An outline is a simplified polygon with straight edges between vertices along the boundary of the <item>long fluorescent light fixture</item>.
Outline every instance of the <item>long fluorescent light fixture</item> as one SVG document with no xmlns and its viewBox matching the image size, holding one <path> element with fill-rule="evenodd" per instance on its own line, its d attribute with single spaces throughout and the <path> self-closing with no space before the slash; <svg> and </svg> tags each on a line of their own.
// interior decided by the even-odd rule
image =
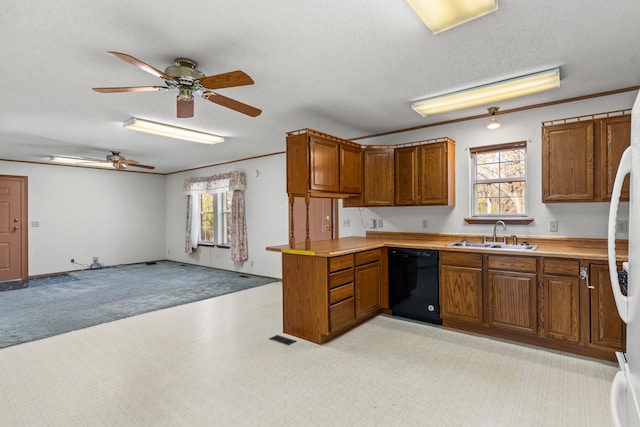
<svg viewBox="0 0 640 427">
<path fill-rule="evenodd" d="M 224 142 L 224 137 L 213 134 L 177 127 L 133 117 L 123 123 L 123 127 L 129 129 L 172 138 L 187 140 L 200 143 L 213 144 Z"/>
<path fill-rule="evenodd" d="M 90 159 L 82 157 L 67 156 L 53 155 L 49 157 L 50 162 L 72 165 L 81 165 L 95 167 L 102 167 L 113 168 L 113 162 L 106 162 L 94 161 Z"/>
<path fill-rule="evenodd" d="M 560 68 L 553 69 L 480 86 L 413 102 L 410 107 L 424 117 L 431 115 L 464 109 L 480 105 L 493 104 L 497 102 L 520 97 L 560 87 Z"/>
<path fill-rule="evenodd" d="M 495 11 L 499 8 L 496 0 L 407 0 L 409 4 L 434 35 Z"/>
</svg>

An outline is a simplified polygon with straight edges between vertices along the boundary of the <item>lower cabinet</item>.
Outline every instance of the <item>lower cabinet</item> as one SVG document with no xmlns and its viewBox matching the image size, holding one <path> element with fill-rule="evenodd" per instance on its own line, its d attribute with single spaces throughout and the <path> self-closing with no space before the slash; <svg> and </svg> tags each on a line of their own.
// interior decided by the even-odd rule
<svg viewBox="0 0 640 427">
<path fill-rule="evenodd" d="M 483 320 L 483 288 L 482 255 L 473 253 L 441 251 L 440 256 L 440 293 L 441 297 L 440 306 L 441 318 L 465 323 L 480 324 Z"/>
<path fill-rule="evenodd" d="M 475 253 L 442 251 L 440 268 L 441 312 L 444 326 L 471 331 L 604 359 L 615 360 L 615 351 L 623 351 L 625 331 L 623 323 L 617 314 L 609 277 L 607 264 L 575 259 L 538 257 L 522 255 L 480 254 Z"/>
<path fill-rule="evenodd" d="M 592 263 L 589 266 L 589 274 L 590 282 L 589 295 L 590 321 L 591 319 L 590 329 L 589 344 L 595 346 L 614 349 L 618 351 L 624 349 L 625 326 L 619 316 L 612 316 L 611 313 L 617 313 L 617 309 L 611 287 L 608 264 Z"/>
<path fill-rule="evenodd" d="M 381 248 L 328 258 L 288 253 L 283 253 L 283 332 L 316 343 L 323 343 L 363 321 L 375 315 L 380 311 L 382 274 L 381 273 Z"/>
<path fill-rule="evenodd" d="M 538 331 L 537 310 L 537 290 L 536 259 L 532 257 L 494 256 L 488 256 L 488 323 L 490 327 L 526 334 L 536 335 Z"/>
</svg>

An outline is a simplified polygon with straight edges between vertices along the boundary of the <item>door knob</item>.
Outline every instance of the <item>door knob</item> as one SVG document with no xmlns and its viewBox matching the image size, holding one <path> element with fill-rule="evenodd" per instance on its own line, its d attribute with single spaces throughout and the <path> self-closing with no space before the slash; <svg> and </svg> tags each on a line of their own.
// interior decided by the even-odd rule
<svg viewBox="0 0 640 427">
<path fill-rule="evenodd" d="M 20 228 L 18 226 L 14 226 L 13 229 L 13 231 L 16 231 Z"/>
</svg>

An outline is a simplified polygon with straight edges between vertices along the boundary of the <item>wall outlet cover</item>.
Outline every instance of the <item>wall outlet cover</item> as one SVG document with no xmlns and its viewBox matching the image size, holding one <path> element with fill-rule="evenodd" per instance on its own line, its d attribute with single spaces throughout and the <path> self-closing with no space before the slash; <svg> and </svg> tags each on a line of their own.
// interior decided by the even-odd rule
<svg viewBox="0 0 640 427">
<path fill-rule="evenodd" d="M 558 220 L 550 220 L 549 227 L 549 231 L 552 232 L 558 232 Z"/>
</svg>

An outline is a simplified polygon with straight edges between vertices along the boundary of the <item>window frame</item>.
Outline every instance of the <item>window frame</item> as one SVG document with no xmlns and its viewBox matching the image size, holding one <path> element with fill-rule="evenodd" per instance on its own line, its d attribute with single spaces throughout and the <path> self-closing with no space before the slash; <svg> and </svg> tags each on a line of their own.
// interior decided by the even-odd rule
<svg viewBox="0 0 640 427">
<path fill-rule="evenodd" d="M 230 248 L 230 221 L 226 219 L 231 217 L 231 200 L 229 200 L 229 210 L 226 209 L 226 198 L 228 193 L 232 198 L 232 193 L 228 187 L 223 187 L 214 191 L 205 192 L 198 195 L 198 201 L 197 205 L 198 209 L 197 214 L 199 219 L 198 224 L 200 224 L 198 235 L 198 245 L 205 246 L 214 246 L 226 248 Z M 213 214 L 212 230 L 213 240 L 202 240 L 202 214 Z M 203 195 L 213 195 L 212 206 L 213 211 L 201 211 Z"/>
<path fill-rule="evenodd" d="M 527 193 L 527 171 L 528 167 L 527 150 L 527 140 L 469 148 L 470 158 L 470 180 L 469 193 L 470 211 L 471 217 L 464 219 L 468 222 L 480 221 L 484 218 L 493 221 L 504 218 L 520 220 L 526 218 L 529 204 Z M 510 183 L 511 182 L 522 182 L 524 187 L 522 195 L 523 201 L 523 212 L 515 214 L 504 213 L 500 212 L 496 213 L 476 213 L 477 203 L 476 185 L 483 184 Z M 477 181 L 477 155 L 487 153 L 508 151 L 524 149 L 524 169 L 523 176 L 514 179 L 508 178 L 499 178 L 488 180 Z M 499 161 L 498 164 L 503 163 Z"/>
</svg>

